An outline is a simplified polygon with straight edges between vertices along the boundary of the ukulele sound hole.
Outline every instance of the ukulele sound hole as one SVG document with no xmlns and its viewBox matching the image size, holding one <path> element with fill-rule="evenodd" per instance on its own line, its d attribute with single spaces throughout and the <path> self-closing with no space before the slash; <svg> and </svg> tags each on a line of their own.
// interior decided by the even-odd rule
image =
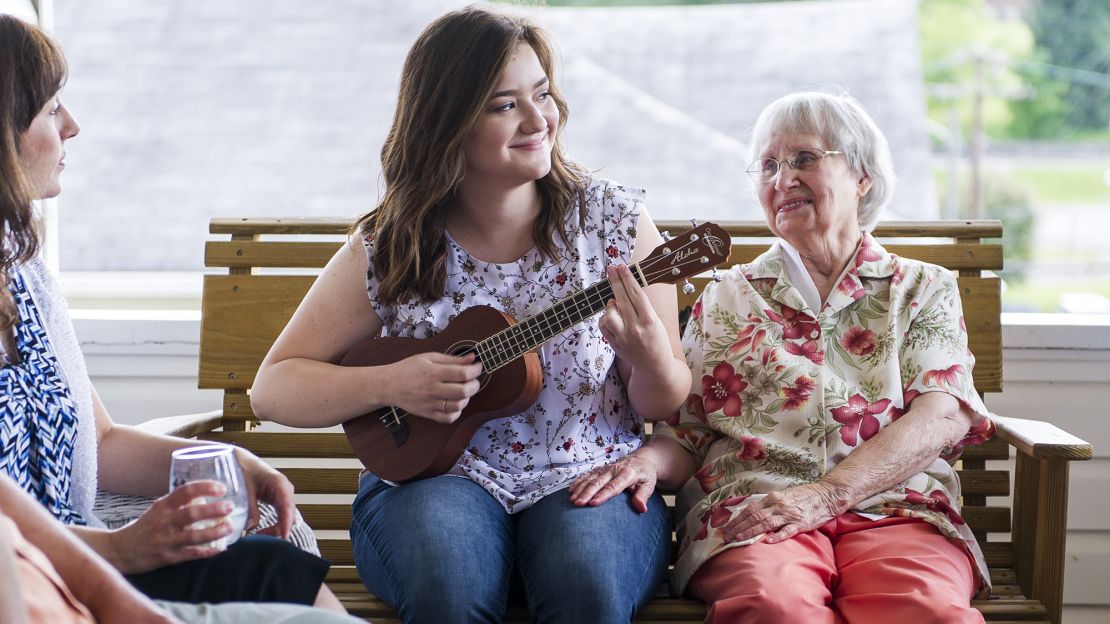
<svg viewBox="0 0 1110 624">
<path fill-rule="evenodd" d="M 445 351 L 446 354 L 461 357 L 471 354 L 475 354 L 475 362 L 481 362 L 482 358 L 476 347 L 476 343 L 471 342 L 457 344 Z M 479 391 L 486 387 L 489 376 L 488 372 L 484 367 L 478 378 L 480 385 Z"/>
</svg>

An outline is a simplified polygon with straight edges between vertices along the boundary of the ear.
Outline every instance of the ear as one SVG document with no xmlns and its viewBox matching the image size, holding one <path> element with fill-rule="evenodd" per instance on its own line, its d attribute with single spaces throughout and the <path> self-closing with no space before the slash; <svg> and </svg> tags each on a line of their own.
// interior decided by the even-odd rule
<svg viewBox="0 0 1110 624">
<path fill-rule="evenodd" d="M 867 194 L 873 185 L 873 180 L 868 174 L 861 174 L 857 182 L 857 195 L 861 198 Z"/>
</svg>

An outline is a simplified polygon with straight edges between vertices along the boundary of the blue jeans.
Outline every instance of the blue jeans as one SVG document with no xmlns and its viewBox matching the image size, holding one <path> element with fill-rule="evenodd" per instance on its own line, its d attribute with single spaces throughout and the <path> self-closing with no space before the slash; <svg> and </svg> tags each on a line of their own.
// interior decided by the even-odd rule
<svg viewBox="0 0 1110 624">
<path fill-rule="evenodd" d="M 501 622 L 506 610 L 512 570 L 519 570 L 534 622 L 541 623 L 628 622 L 663 582 L 669 557 L 670 533 L 665 504 L 656 492 L 643 515 L 633 510 L 626 492 L 597 507 L 574 507 L 566 490 L 556 491 L 525 511 L 510 515 L 482 487 L 463 477 L 443 476 L 392 487 L 372 475 L 364 476 L 354 503 L 351 533 L 356 566 L 366 587 L 393 607 L 406 623 Z"/>
</svg>

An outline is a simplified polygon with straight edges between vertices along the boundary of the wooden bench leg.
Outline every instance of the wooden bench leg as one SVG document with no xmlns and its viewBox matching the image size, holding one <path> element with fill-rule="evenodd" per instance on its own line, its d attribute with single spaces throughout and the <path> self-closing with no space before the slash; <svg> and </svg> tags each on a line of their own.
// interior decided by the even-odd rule
<svg viewBox="0 0 1110 624">
<path fill-rule="evenodd" d="M 1015 546 L 1015 566 L 1022 591 L 1027 598 L 1038 600 L 1045 606 L 1051 622 L 1057 623 L 1061 621 L 1065 556 L 1069 463 L 1066 459 L 1034 459 L 1019 451 L 1016 458 L 1014 493 L 1014 516 L 1012 542 Z"/>
</svg>

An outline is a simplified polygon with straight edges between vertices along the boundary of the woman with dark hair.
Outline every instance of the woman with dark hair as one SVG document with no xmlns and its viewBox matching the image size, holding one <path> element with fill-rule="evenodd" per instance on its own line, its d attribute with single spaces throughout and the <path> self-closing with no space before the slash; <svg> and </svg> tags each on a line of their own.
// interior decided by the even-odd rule
<svg viewBox="0 0 1110 624">
<path fill-rule="evenodd" d="M 615 294 L 602 316 L 577 323 L 540 346 L 543 384 L 538 401 L 520 412 L 482 425 L 447 474 L 397 485 L 364 473 L 354 507 L 351 531 L 357 565 L 364 583 L 409 622 L 498 622 L 504 616 L 512 571 L 518 571 L 534 619 L 545 622 L 627 622 L 662 582 L 668 556 L 669 526 L 661 497 L 630 494 L 594 508 L 575 508 L 564 489 L 577 477 L 639 448 L 642 422 L 671 414 L 684 398 L 691 378 L 679 351 L 675 292 L 667 285 L 638 286 L 626 265 L 643 259 L 661 240 L 643 205 L 644 192 L 592 177 L 565 157 L 558 141 L 568 110 L 554 80 L 554 51 L 545 33 L 526 19 L 472 7 L 445 14 L 427 27 L 410 50 L 403 69 L 395 118 L 381 154 L 387 187 L 378 207 L 356 224 L 356 236 L 329 263 L 263 362 L 252 390 L 252 407 L 260 417 L 295 426 L 330 427 L 384 406 L 397 406 L 417 418 L 453 423 L 478 390 L 483 363 L 473 357 L 428 352 L 379 366 L 337 366 L 352 346 L 380 334 L 424 338 L 439 333 L 459 314 L 477 304 L 493 307 L 521 320 L 590 285 L 608 278 Z"/>
<path fill-rule="evenodd" d="M 59 195 L 66 141 L 77 135 L 80 127 L 58 97 L 66 76 L 66 64 L 59 46 L 36 27 L 10 16 L 0 14 L 0 232 L 0 334 L 3 338 L 3 359 L 0 374 L 0 469 L 150 597 L 187 602 L 269 601 L 314 604 L 342 612 L 341 606 L 323 583 L 327 562 L 275 537 L 259 535 L 239 540 L 224 552 L 208 543 L 230 535 L 230 503 L 223 501 L 192 505 L 195 498 L 223 495 L 222 485 L 210 481 L 190 483 L 167 494 L 171 452 L 198 442 L 155 435 L 113 423 L 89 379 L 62 294 L 37 254 L 39 246 L 32 200 Z M 287 537 L 295 516 L 292 485 L 282 474 L 241 448 L 237 450 L 251 496 L 249 526 L 258 523 L 257 499 L 268 502 L 278 509 L 279 522 L 272 532 Z M 92 510 L 98 485 L 106 491 L 161 497 L 135 521 L 115 531 L 102 528 Z M 209 528 L 192 529 L 192 524 L 204 520 L 215 521 Z"/>
</svg>

